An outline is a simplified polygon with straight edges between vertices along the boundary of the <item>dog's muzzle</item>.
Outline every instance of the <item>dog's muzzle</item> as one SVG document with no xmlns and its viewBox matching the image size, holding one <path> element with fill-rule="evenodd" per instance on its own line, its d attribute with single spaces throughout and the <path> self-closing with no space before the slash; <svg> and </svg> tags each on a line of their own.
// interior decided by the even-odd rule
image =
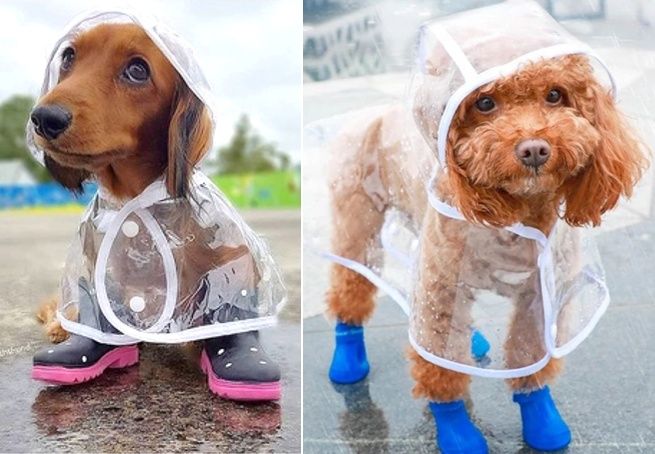
<svg viewBox="0 0 655 454">
<path fill-rule="evenodd" d="M 61 106 L 57 105 L 47 105 L 37 107 L 31 112 L 30 119 L 34 126 L 35 132 L 40 136 L 48 140 L 54 140 L 70 126 L 72 118 L 72 114 L 67 110 Z"/>
</svg>

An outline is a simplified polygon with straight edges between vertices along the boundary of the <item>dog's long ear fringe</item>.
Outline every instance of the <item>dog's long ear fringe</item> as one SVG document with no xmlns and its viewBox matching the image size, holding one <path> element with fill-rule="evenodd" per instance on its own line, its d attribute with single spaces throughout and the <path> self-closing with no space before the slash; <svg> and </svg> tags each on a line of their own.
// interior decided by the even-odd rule
<svg viewBox="0 0 655 454">
<path fill-rule="evenodd" d="M 617 110 L 609 93 L 598 85 L 593 85 L 589 88 L 588 95 L 595 108 L 584 112 L 585 117 L 600 131 L 602 138 L 601 144 L 593 155 L 591 164 L 577 176 L 566 182 L 563 188 L 566 204 L 564 219 L 573 226 L 591 225 L 600 225 L 602 214 L 616 206 L 621 196 L 630 197 L 633 187 L 640 178 L 648 164 L 644 147 L 631 127 Z"/>
<path fill-rule="evenodd" d="M 188 193 L 189 183 L 193 167 L 199 162 L 208 150 L 211 142 L 211 121 L 208 110 L 202 102 L 187 86 L 184 82 L 179 82 L 173 100 L 168 136 L 168 162 L 166 174 L 167 178 L 167 187 L 170 195 L 176 198 L 186 197 Z"/>
<path fill-rule="evenodd" d="M 55 161 L 46 154 L 44 157 L 44 162 L 45 166 L 55 181 L 75 194 L 81 194 L 83 191 L 82 183 L 90 177 L 90 173 L 88 171 L 81 169 L 77 169 L 63 166 Z"/>
</svg>

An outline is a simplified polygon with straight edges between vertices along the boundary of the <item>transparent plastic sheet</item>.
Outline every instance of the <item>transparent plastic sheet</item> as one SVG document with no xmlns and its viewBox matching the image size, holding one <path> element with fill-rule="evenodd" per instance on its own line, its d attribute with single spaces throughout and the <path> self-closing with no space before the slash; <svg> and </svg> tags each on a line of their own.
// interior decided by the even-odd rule
<svg viewBox="0 0 655 454">
<path fill-rule="evenodd" d="M 609 295 L 601 262 L 590 229 L 574 228 L 558 221 L 548 238 L 537 230 L 523 226 L 501 229 L 472 224 L 446 204 L 439 204 L 434 215 L 438 217 L 438 224 L 432 226 L 440 233 L 430 239 L 430 248 L 422 243 L 416 224 L 409 216 L 395 209 L 386 212 L 379 243 L 373 243 L 368 247 L 363 261 L 331 253 L 323 254 L 327 258 L 362 274 L 398 303 L 409 316 L 409 336 L 411 345 L 426 359 L 436 364 L 464 373 L 488 377 L 507 378 L 524 376 L 535 372 L 545 365 L 550 357 L 560 357 L 569 353 L 589 335 L 609 304 Z M 479 330 L 490 343 L 489 353 L 483 358 L 472 358 L 470 341 L 472 330 Z M 433 254 L 424 261 L 420 254 L 426 251 Z M 422 279 L 421 273 L 427 268 L 429 275 Z"/>
<path fill-rule="evenodd" d="M 571 352 L 589 335 L 609 304 L 609 294 L 601 261 L 590 229 L 573 228 L 559 221 L 547 237 L 535 229 L 520 225 L 499 229 L 468 223 L 455 209 L 440 201 L 433 203 L 438 214 L 438 256 L 430 259 L 431 270 L 430 281 L 435 281 L 438 294 L 426 293 L 427 286 L 418 275 L 410 313 L 410 341 L 420 354 L 433 362 L 460 372 L 484 376 L 504 378 L 523 376 L 538 371 L 550 357 L 561 357 Z M 473 329 L 480 330 L 490 343 L 490 349 L 485 358 L 471 358 L 470 335 Z M 426 249 L 424 245 L 419 245 L 419 252 Z M 422 261 L 416 267 L 420 273 Z"/>
<path fill-rule="evenodd" d="M 549 238 L 551 251 L 553 258 L 553 272 L 554 290 L 550 290 L 551 295 L 552 319 L 549 337 L 553 356 L 558 357 L 566 355 L 581 343 L 588 335 L 605 311 L 609 303 L 609 292 L 605 282 L 605 274 L 592 232 L 588 229 L 572 228 L 563 223 L 558 223 Z"/>
<path fill-rule="evenodd" d="M 260 329 L 276 324 L 276 314 L 286 301 L 286 292 L 279 273 L 266 244 L 253 232 L 214 184 L 196 169 L 190 182 L 189 195 L 186 199 L 172 199 L 168 194 L 163 176 L 134 198 L 122 204 L 116 203 L 100 189 L 88 206 L 69 252 L 61 284 L 62 296 L 57 315 L 64 329 L 109 344 L 122 345 L 139 341 L 176 343 Z M 214 110 L 209 86 L 188 44 L 162 23 L 148 15 L 110 10 L 85 13 L 71 22 L 55 45 L 46 68 L 41 96 L 57 86 L 61 53 L 79 33 L 105 23 L 132 23 L 141 27 L 169 60 L 189 87 L 205 105 L 211 114 Z M 27 143 L 34 157 L 43 164 L 43 151 L 35 145 L 33 125 L 27 124 Z"/>
<path fill-rule="evenodd" d="M 515 73 L 528 63 L 575 54 L 587 56 L 595 69 L 597 78 L 607 83 L 609 89 L 615 92 L 615 81 L 604 63 L 589 46 L 575 38 L 565 30 L 536 2 L 529 0 L 509 0 L 502 3 L 459 13 L 424 24 L 419 35 L 417 50 L 417 72 L 412 82 L 411 94 L 413 107 L 419 128 L 441 162 L 445 166 L 445 145 L 451 122 L 461 102 L 476 89 L 501 78 Z"/>
<path fill-rule="evenodd" d="M 438 214 L 437 219 L 439 234 L 429 237 L 437 242 L 434 249 L 422 248 L 428 252 L 438 250 L 438 256 L 421 258 L 410 318 L 410 338 L 414 346 L 423 356 L 465 372 L 473 372 L 469 368 L 483 369 L 486 376 L 495 371 L 504 371 L 508 376 L 527 373 L 543 364 L 547 355 L 544 333 L 544 309 L 540 279 L 538 243 L 503 229 L 492 229 Z M 491 345 L 486 357 L 476 360 L 471 355 L 471 333 L 475 329 L 481 331 Z M 429 275 L 419 276 L 424 271 Z"/>
<path fill-rule="evenodd" d="M 275 324 L 275 316 L 286 298 L 284 286 L 267 246 L 241 219 L 212 183 L 197 171 L 193 178 L 192 195 L 189 199 L 172 199 L 167 197 L 163 180 L 157 180 L 141 194 L 121 207 L 115 207 L 98 195 L 93 200 L 81 223 L 77 237 L 71 248 L 62 281 L 62 301 L 58 314 L 65 328 L 105 343 L 116 344 L 131 343 L 137 340 L 166 343 L 175 343 L 259 329 Z"/>
<path fill-rule="evenodd" d="M 445 141 L 454 113 L 469 93 L 491 81 L 516 73 L 526 63 L 573 54 L 588 55 L 600 80 L 606 81 L 608 89 L 614 91 L 614 81 L 602 61 L 586 45 L 573 38 L 533 1 L 510 0 L 501 4 L 460 13 L 425 24 L 420 35 L 418 50 L 418 70 L 410 79 L 406 104 L 376 107 L 312 123 L 311 129 L 323 131 L 323 156 L 331 162 L 327 184 L 332 197 L 332 249 L 322 255 L 361 274 L 396 301 L 409 315 L 411 345 L 427 360 L 453 370 L 474 375 L 503 378 L 519 377 L 534 373 L 547 364 L 549 358 L 566 355 L 590 334 L 609 303 L 602 265 L 589 230 L 570 227 L 559 220 L 548 235 L 521 223 L 502 229 L 472 224 L 437 195 L 438 176 L 445 173 Z M 424 216 L 435 217 L 443 242 L 437 247 L 420 239 Z M 484 359 L 471 357 L 471 330 L 479 329 L 492 346 Z M 353 203 L 353 195 L 369 198 L 356 215 L 361 225 L 353 225 L 346 209 L 342 214 L 338 204 Z M 421 288 L 425 266 L 420 255 L 430 248 L 432 273 L 427 277 L 439 290 L 439 295 Z M 340 239 L 352 235 L 364 248 Z M 383 226 L 374 238 L 365 237 L 382 222 Z M 454 232 L 450 242 L 444 240 L 443 228 Z M 331 244 L 322 239 L 315 244 Z"/>
</svg>

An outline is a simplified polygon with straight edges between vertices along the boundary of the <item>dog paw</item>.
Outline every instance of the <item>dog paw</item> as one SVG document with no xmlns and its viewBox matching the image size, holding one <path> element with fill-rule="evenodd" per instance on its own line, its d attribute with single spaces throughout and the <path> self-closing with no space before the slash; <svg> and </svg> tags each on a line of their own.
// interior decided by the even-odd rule
<svg viewBox="0 0 655 454">
<path fill-rule="evenodd" d="M 46 334 L 49 340 L 53 343 L 60 343 L 64 341 L 69 338 L 69 333 L 63 329 L 59 321 L 55 320 L 51 322 L 46 326 Z"/>
<path fill-rule="evenodd" d="M 53 296 L 43 299 L 35 315 L 40 324 L 49 325 L 52 321 L 56 319 L 56 310 L 58 302 L 57 298 Z"/>
</svg>

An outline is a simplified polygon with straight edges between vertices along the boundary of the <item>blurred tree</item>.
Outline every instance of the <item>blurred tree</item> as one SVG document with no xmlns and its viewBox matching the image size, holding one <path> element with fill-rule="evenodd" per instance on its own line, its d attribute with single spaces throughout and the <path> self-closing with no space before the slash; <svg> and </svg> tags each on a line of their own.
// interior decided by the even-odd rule
<svg viewBox="0 0 655 454">
<path fill-rule="evenodd" d="M 274 143 L 267 142 L 254 131 L 247 115 L 242 115 L 236 125 L 234 134 L 229 144 L 219 149 L 215 164 L 218 169 L 219 174 L 228 174 L 277 170 L 287 170 L 290 166 L 290 159 L 288 155 L 278 149 Z"/>
<path fill-rule="evenodd" d="M 3 102 L 0 106 L 0 160 L 17 159 L 21 159 L 37 180 L 42 181 L 47 181 L 51 179 L 46 169 L 33 158 L 26 146 L 25 129 L 29 114 L 35 101 L 32 97 L 23 95 L 16 95 Z"/>
</svg>

